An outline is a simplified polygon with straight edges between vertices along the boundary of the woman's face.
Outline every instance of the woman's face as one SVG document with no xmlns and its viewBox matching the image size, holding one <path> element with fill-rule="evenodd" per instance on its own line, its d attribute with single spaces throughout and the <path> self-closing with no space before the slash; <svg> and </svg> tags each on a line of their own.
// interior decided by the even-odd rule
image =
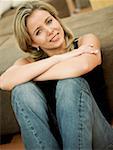
<svg viewBox="0 0 113 150">
<path fill-rule="evenodd" d="M 54 50 L 60 50 L 65 47 L 64 32 L 59 22 L 48 12 L 44 10 L 35 10 L 27 19 L 27 25 L 28 31 L 30 35 L 33 42 L 32 41 L 32 46 L 34 47 L 38 47 L 42 48 L 45 52 L 49 54 L 50 52 L 54 53 Z"/>
</svg>

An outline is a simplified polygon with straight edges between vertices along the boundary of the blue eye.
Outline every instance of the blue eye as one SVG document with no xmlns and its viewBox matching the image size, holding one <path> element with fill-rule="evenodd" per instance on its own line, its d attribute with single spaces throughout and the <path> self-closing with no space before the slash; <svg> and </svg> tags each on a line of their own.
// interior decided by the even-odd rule
<svg viewBox="0 0 113 150">
<path fill-rule="evenodd" d="M 39 29 L 36 33 L 36 35 L 39 35 L 41 32 Z"/>
<path fill-rule="evenodd" d="M 48 20 L 47 24 L 48 23 L 49 25 L 52 21 L 52 20 L 53 19 Z"/>
</svg>

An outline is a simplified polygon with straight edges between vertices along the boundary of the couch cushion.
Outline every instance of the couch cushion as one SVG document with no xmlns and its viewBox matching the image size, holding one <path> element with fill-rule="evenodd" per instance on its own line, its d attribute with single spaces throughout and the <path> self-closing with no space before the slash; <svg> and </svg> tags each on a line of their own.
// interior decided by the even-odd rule
<svg viewBox="0 0 113 150">
<path fill-rule="evenodd" d="M 10 37 L 10 35 L 5 35 L 7 36 L 0 36 L 0 45 L 1 47 L 3 43 L 4 44 Z"/>
<path fill-rule="evenodd" d="M 10 10 L 6 12 L 0 20 L 0 38 L 3 34 L 4 35 L 12 34 L 13 32 L 13 25 L 12 27 L 13 24 L 14 14 L 16 10 L 17 9 L 10 9 Z"/>
<path fill-rule="evenodd" d="M 0 124 L 1 128 L 0 126 L 0 135 L 4 135 L 11 134 L 19 132 L 19 127 L 15 118 L 14 113 L 11 106 L 11 97 L 10 92 L 6 91 L 0 90 L 0 97 L 1 95 L 0 104 L 0 122 L 1 120 Z"/>
<path fill-rule="evenodd" d="M 23 56 L 23 57 L 27 55 L 19 49 L 16 41 L 13 35 L 12 35 L 4 42 L 3 43 L 0 47 L 0 74 L 2 73 L 9 67 L 19 58 Z"/>
<path fill-rule="evenodd" d="M 110 108 L 113 114 L 113 72 L 112 74 L 113 70 L 112 68 L 113 64 L 113 6 L 106 8 L 96 11 L 88 13 L 82 14 L 76 16 L 72 16 L 63 20 L 63 21 L 66 25 L 70 27 L 75 34 L 75 37 L 78 37 L 84 34 L 88 33 L 92 33 L 96 34 L 100 39 L 102 48 L 101 46 L 101 48 L 103 52 L 103 62 L 104 74 L 107 87 L 108 99 L 108 100 L 110 104 Z"/>
</svg>

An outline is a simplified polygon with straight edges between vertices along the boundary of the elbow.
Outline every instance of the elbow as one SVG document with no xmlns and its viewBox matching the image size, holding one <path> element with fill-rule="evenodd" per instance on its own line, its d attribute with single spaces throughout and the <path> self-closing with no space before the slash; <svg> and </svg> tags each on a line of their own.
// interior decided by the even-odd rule
<svg viewBox="0 0 113 150">
<path fill-rule="evenodd" d="M 1 74 L 0 79 L 0 89 L 9 91 L 13 89 L 14 86 L 10 84 L 6 83 L 6 82 L 3 76 Z"/>
<path fill-rule="evenodd" d="M 82 75 L 86 74 L 94 69 L 96 66 L 92 66 L 87 63 L 83 65 L 82 70 L 83 70 Z"/>
<path fill-rule="evenodd" d="M 100 53 L 100 57 L 98 59 L 98 65 L 101 65 L 102 63 L 102 58 Z"/>
<path fill-rule="evenodd" d="M 89 59 L 88 58 L 87 56 L 83 64 L 83 67 L 86 73 L 90 72 L 92 70 L 99 65 L 103 64 L 102 63 L 101 53 L 100 55 L 100 53 L 96 54 L 99 56 L 95 56 Z"/>
<path fill-rule="evenodd" d="M 102 64 L 102 60 L 99 60 L 98 63 L 98 65 L 101 65 Z"/>
<path fill-rule="evenodd" d="M 91 69 L 88 63 L 85 63 L 83 66 L 83 70 L 84 74 L 89 73 L 87 72 L 91 71 Z"/>
<path fill-rule="evenodd" d="M 88 62 L 84 63 L 83 68 L 84 72 L 87 73 L 91 71 L 96 67 L 101 64 L 101 60 L 100 60 L 96 63 L 92 64 Z"/>
</svg>

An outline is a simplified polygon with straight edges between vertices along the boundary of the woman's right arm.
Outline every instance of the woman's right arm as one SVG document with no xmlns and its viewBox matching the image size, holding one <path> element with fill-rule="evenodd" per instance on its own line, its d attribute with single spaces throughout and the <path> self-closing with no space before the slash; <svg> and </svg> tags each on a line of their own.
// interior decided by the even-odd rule
<svg viewBox="0 0 113 150">
<path fill-rule="evenodd" d="M 15 64 L 5 71 L 0 77 L 0 89 L 7 90 L 12 90 L 15 86 L 19 84 L 24 83 L 33 79 L 39 76 L 45 72 L 53 66 L 60 62 L 70 58 L 75 57 L 85 52 L 81 49 L 81 52 L 80 50 L 78 51 L 76 50 L 62 54 L 58 55 L 55 55 L 51 57 L 41 60 L 40 60 L 36 62 L 31 62 L 24 58 L 25 59 L 20 59 L 15 62 Z M 92 52 L 88 50 L 84 53 L 86 53 Z"/>
<path fill-rule="evenodd" d="M 37 61 L 38 62 L 30 62 L 26 59 L 25 58 L 17 60 L 14 64 L 13 66 L 12 66 L 3 73 L 0 77 L 0 89 L 7 90 L 12 90 L 15 86 L 19 84 L 24 83 L 31 80 L 37 76 L 41 75 L 44 72 L 48 70 L 46 69 L 48 69 L 57 63 L 60 62 L 60 58 L 56 57 L 57 56 L 52 56 L 52 57 Z"/>
<path fill-rule="evenodd" d="M 15 62 L 13 66 L 12 66 L 3 73 L 0 77 L 0 89 L 7 90 L 12 90 L 15 86 L 19 84 L 24 83 L 31 80 L 44 73 L 45 72 L 54 65 L 66 59 L 68 59 L 75 56 L 76 55 L 71 52 L 67 54 L 57 55 L 55 55 L 45 59 L 37 61 L 37 62 L 28 61 L 28 59 L 24 58 L 20 59 Z"/>
</svg>

